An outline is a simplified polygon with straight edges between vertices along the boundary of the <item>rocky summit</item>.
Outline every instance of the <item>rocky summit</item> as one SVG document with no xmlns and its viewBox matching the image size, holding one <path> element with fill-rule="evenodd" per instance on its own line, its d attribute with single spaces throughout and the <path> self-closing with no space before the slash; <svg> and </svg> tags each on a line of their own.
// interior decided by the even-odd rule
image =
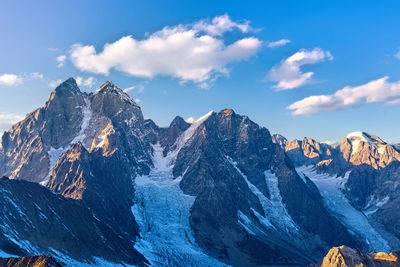
<svg viewBox="0 0 400 267">
<path fill-rule="evenodd" d="M 43 106 L 30 113 L 2 136 L 0 145 L 0 196 L 0 257 L 8 258 L 2 262 L 44 261 L 48 257 L 59 265 L 73 266 L 303 266 L 322 261 L 322 266 L 354 266 L 341 264 L 354 254 L 375 264 L 365 266 L 398 266 L 394 265 L 376 265 L 383 258 L 393 258 L 396 254 L 370 254 L 381 251 L 387 253 L 400 249 L 400 214 L 397 208 L 400 204 L 399 147 L 387 143 L 376 136 L 362 132 L 350 133 L 334 146 L 308 138 L 291 141 L 279 134 L 273 135 L 246 116 L 235 113 L 232 109 L 213 111 L 190 123 L 177 116 L 168 127 L 160 127 L 150 119 L 144 119 L 141 109 L 131 97 L 111 82 L 106 82 L 97 91 L 90 93 L 81 92 L 75 80 L 70 78 L 57 87 Z M 37 260 L 26 257 L 37 254 Z M 337 265 L 323 265 L 327 261 Z"/>
<path fill-rule="evenodd" d="M 363 251 L 345 246 L 341 246 L 332 248 L 323 259 L 321 263 L 317 264 L 310 265 L 309 267 L 338 267 L 336 266 L 345 267 L 354 267 L 358 266 L 363 267 L 396 267 L 400 266 L 400 252 L 387 253 L 383 252 L 373 253 L 367 253 Z"/>
</svg>

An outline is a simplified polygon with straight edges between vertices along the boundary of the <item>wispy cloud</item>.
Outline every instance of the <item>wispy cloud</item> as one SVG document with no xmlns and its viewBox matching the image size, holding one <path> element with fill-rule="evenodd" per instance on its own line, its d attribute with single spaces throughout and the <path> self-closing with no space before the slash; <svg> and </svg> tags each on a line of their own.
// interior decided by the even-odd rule
<svg viewBox="0 0 400 267">
<path fill-rule="evenodd" d="M 1 75 L 0 76 L 0 85 L 8 86 L 12 86 L 19 85 L 23 83 L 23 77 L 15 74 L 3 74 Z"/>
<path fill-rule="evenodd" d="M 64 67 L 63 66 L 67 58 L 67 56 L 65 55 L 61 55 L 57 57 L 56 56 L 56 60 L 58 64 L 57 65 L 58 68 Z"/>
<path fill-rule="evenodd" d="M 4 112 L 0 112 L 0 137 L 2 136 L 4 131 L 9 130 L 13 124 L 23 119 L 24 117 L 20 115 L 11 113 Z"/>
<path fill-rule="evenodd" d="M 92 88 L 95 82 L 95 81 L 94 77 L 89 77 L 86 79 L 83 78 L 79 76 L 76 78 L 76 82 L 78 86 L 83 86 Z"/>
<path fill-rule="evenodd" d="M 134 91 L 138 93 L 143 93 L 144 91 L 144 86 L 142 85 L 134 85 L 136 86 L 132 86 L 124 89 L 124 92 L 128 93 L 129 92 Z"/>
<path fill-rule="evenodd" d="M 324 111 L 329 111 L 342 109 L 364 103 L 369 103 L 384 102 L 385 104 L 392 105 L 400 104 L 400 81 L 394 82 L 388 82 L 388 76 L 381 78 L 356 87 L 347 86 L 331 95 L 316 95 L 307 97 L 288 106 L 288 109 L 293 110 L 292 115 L 310 115 L 320 113 Z"/>
<path fill-rule="evenodd" d="M 284 46 L 289 43 L 291 42 L 291 40 L 285 39 L 281 39 L 281 40 L 270 42 L 268 42 L 266 43 L 269 48 L 273 48 L 277 47 Z"/>
<path fill-rule="evenodd" d="M 42 73 L 36 72 L 32 72 L 34 73 L 30 73 L 29 76 L 28 74 L 29 78 L 33 79 L 37 79 L 40 80 L 44 78 L 44 75 Z"/>
<path fill-rule="evenodd" d="M 238 23 L 231 20 L 229 16 L 227 14 L 220 16 L 214 17 L 211 21 L 207 19 L 201 20 L 197 22 L 193 25 L 193 29 L 197 32 L 203 32 L 211 36 L 222 36 L 226 32 L 230 32 L 236 29 L 240 30 L 241 32 L 246 33 L 252 30 L 251 26 L 249 21 L 245 21 Z"/>
<path fill-rule="evenodd" d="M 183 82 L 191 81 L 203 86 L 207 86 L 219 75 L 227 75 L 229 71 L 227 65 L 233 62 L 247 59 L 255 55 L 263 43 L 255 37 L 247 37 L 239 39 L 228 45 L 224 42 L 223 33 L 235 30 L 247 34 L 251 29 L 248 22 L 233 22 L 227 14 L 210 20 L 202 20 L 190 25 L 179 25 L 172 27 L 166 27 L 148 36 L 143 40 L 138 40 L 130 36 L 126 36 L 112 43 L 106 44 L 101 52 L 97 52 L 94 46 L 90 45 L 75 44 L 72 48 L 70 56 L 72 62 L 79 70 L 108 75 L 111 68 L 135 76 L 149 78 L 159 75 L 165 75 L 177 78 Z"/>
<path fill-rule="evenodd" d="M 397 53 L 395 55 L 396 58 L 399 59 L 400 59 L 400 48 Z"/>
<path fill-rule="evenodd" d="M 308 50 L 304 49 L 297 52 L 284 60 L 279 64 L 271 69 L 267 75 L 267 79 L 271 81 L 277 82 L 275 88 L 278 90 L 287 90 L 296 88 L 302 86 L 311 82 L 314 72 L 309 72 L 303 73 L 301 69 L 303 65 L 311 64 L 315 64 L 321 62 L 325 60 L 332 60 L 333 57 L 329 51 L 325 51 L 319 48 L 315 48 L 312 50 Z"/>
<path fill-rule="evenodd" d="M 62 80 L 60 79 L 58 80 L 52 80 L 48 83 L 48 87 L 52 88 L 53 89 L 55 88 L 62 83 Z"/>
</svg>

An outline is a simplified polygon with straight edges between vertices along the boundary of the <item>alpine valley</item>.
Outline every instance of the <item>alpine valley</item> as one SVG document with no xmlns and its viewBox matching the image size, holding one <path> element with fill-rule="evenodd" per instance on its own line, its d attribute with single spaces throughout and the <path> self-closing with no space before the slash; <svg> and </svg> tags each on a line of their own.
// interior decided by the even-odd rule
<svg viewBox="0 0 400 267">
<path fill-rule="evenodd" d="M 211 112 L 191 123 L 178 116 L 165 128 L 157 126 L 151 119 L 144 119 L 141 109 L 131 97 L 111 82 L 104 83 L 97 91 L 90 93 L 81 92 L 74 79 L 70 78 L 57 87 L 43 106 L 32 112 L 2 135 L 0 145 L 0 202 L 0 264 L 20 262 L 21 266 L 32 266 L 38 262 L 52 266 L 302 266 L 321 262 L 317 266 L 393 266 L 399 266 L 400 228 L 400 146 L 388 143 L 373 134 L 357 132 L 346 135 L 334 146 L 308 138 L 290 141 L 278 134 L 274 135 L 245 116 L 237 114 L 231 109 Z"/>
</svg>

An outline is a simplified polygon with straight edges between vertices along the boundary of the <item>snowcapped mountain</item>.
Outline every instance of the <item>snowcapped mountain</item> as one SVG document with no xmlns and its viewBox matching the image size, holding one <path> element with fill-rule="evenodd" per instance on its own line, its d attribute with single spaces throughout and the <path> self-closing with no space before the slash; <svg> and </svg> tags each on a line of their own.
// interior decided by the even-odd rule
<svg viewBox="0 0 400 267">
<path fill-rule="evenodd" d="M 346 137 L 335 147 L 306 138 L 301 141 L 288 141 L 280 135 L 271 136 L 268 130 L 230 109 L 211 112 L 189 124 L 178 116 L 165 128 L 157 126 L 153 121 L 144 119 L 140 107 L 125 93 L 111 82 L 106 82 L 94 93 L 82 93 L 72 77 L 56 88 L 45 105 L 29 114 L 2 136 L 0 144 L 0 174 L 9 177 L 0 180 L 1 221 L 0 226 L 0 256 L 48 255 L 67 265 L 83 265 L 188 266 L 230 266 L 303 265 L 319 261 L 332 246 L 346 245 L 363 249 L 388 251 L 398 246 L 397 214 L 388 216 L 390 205 L 396 205 L 398 174 L 397 148 L 385 143 L 373 135 L 358 133 Z"/>
</svg>

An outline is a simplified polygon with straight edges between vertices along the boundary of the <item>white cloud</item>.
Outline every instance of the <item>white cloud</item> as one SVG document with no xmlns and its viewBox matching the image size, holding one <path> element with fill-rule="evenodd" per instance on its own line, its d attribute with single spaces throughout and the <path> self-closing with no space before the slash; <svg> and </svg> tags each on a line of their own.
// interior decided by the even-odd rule
<svg viewBox="0 0 400 267">
<path fill-rule="evenodd" d="M 208 20 L 201 20 L 197 22 L 193 25 L 193 30 L 200 32 L 203 32 L 211 36 L 222 36 L 225 32 L 229 32 L 235 29 L 239 29 L 241 32 L 246 33 L 252 29 L 249 24 L 249 21 L 245 21 L 242 23 L 237 23 L 231 20 L 229 16 L 226 13 L 225 15 L 219 16 L 214 17 L 211 22 Z"/>
<path fill-rule="evenodd" d="M 135 97 L 134 102 L 139 103 L 143 102 L 142 101 L 141 99 L 137 98 L 136 99 Z"/>
<path fill-rule="evenodd" d="M 301 50 L 284 60 L 278 65 L 272 68 L 267 75 L 268 79 L 275 82 L 278 82 L 275 88 L 278 90 L 287 90 L 299 87 L 304 85 L 310 82 L 314 72 L 308 72 L 304 73 L 300 70 L 302 66 L 308 64 L 315 64 L 321 62 L 325 60 L 332 60 L 333 57 L 329 51 L 325 51 L 319 48 L 315 48 L 312 50 Z"/>
<path fill-rule="evenodd" d="M 159 75 L 165 75 L 177 78 L 184 82 L 191 81 L 201 85 L 210 83 L 219 75 L 225 75 L 229 73 L 227 65 L 233 62 L 243 60 L 255 55 L 263 43 L 255 37 L 246 37 L 227 45 L 221 36 L 224 32 L 231 31 L 236 28 L 243 32 L 248 32 L 250 28 L 248 22 L 241 24 L 231 21 L 227 15 L 214 18 L 211 22 L 203 20 L 190 25 L 180 25 L 172 27 L 166 27 L 159 31 L 149 35 L 145 40 L 138 40 L 130 36 L 126 36 L 112 43 L 106 44 L 101 52 L 96 52 L 95 46 L 78 44 L 73 45 L 70 56 L 72 62 L 79 70 L 108 75 L 111 68 L 135 76 L 149 78 Z"/>
<path fill-rule="evenodd" d="M 93 86 L 95 82 L 95 81 L 94 77 L 90 77 L 86 79 L 83 78 L 79 76 L 76 78 L 76 82 L 78 86 L 80 86 L 93 87 Z"/>
<path fill-rule="evenodd" d="M 316 114 L 321 112 L 341 109 L 363 103 L 370 103 L 383 102 L 390 105 L 400 104 L 400 81 L 394 82 L 393 83 L 388 81 L 388 76 L 381 78 L 356 87 L 347 86 L 331 95 L 319 95 L 307 97 L 288 106 L 288 109 L 293 110 L 292 115 L 307 115 Z"/>
<path fill-rule="evenodd" d="M 48 85 L 49 87 L 53 89 L 55 88 L 62 83 L 62 80 L 53 80 L 49 82 Z"/>
<path fill-rule="evenodd" d="M 192 123 L 196 120 L 195 119 L 194 117 L 190 117 L 184 120 L 188 123 Z"/>
<path fill-rule="evenodd" d="M 36 72 L 32 72 L 34 73 L 30 73 L 29 76 L 31 79 L 40 79 L 40 80 L 44 78 L 42 77 L 44 77 L 42 73 Z"/>
<path fill-rule="evenodd" d="M 19 85 L 23 83 L 23 79 L 21 76 L 14 74 L 3 74 L 1 75 L 0 76 L 0 85 L 11 86 Z"/>
<path fill-rule="evenodd" d="M 270 48 L 273 48 L 283 46 L 291 42 L 291 40 L 286 39 L 282 39 L 277 41 L 271 42 L 267 42 L 267 46 Z"/>
<path fill-rule="evenodd" d="M 56 56 L 56 60 L 58 64 L 57 67 L 60 68 L 63 66 L 67 58 L 67 56 L 65 55 L 61 55 L 57 57 Z"/>
<path fill-rule="evenodd" d="M 136 91 L 138 93 L 143 93 L 144 91 L 144 86 L 142 85 L 138 85 L 136 86 L 132 86 L 124 89 L 124 92 L 128 93 L 128 92 L 132 91 Z"/>
<path fill-rule="evenodd" d="M 3 132 L 10 129 L 12 125 L 19 121 L 20 121 L 25 118 L 24 117 L 20 115 L 17 114 L 0 112 L 0 137 L 2 136 Z"/>
</svg>

